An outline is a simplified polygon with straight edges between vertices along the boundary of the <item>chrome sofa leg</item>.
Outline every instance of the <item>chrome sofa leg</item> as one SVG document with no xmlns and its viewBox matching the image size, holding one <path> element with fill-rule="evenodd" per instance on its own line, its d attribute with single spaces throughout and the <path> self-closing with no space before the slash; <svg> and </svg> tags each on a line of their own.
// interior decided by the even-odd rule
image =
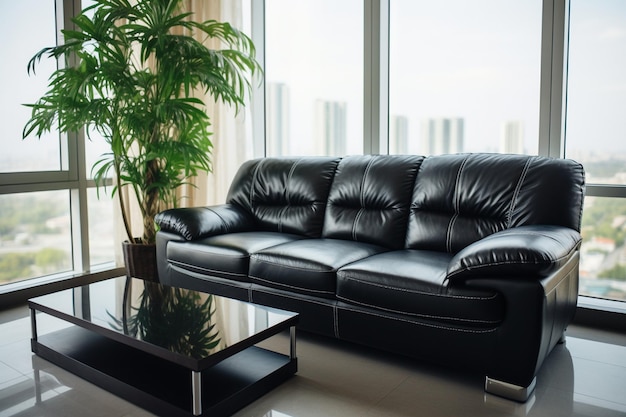
<svg viewBox="0 0 626 417">
<path fill-rule="evenodd" d="M 485 391 L 489 393 L 520 402 L 525 402 L 533 392 L 536 384 L 536 376 L 527 387 L 520 386 L 490 378 L 487 375 L 485 382 Z"/>
</svg>

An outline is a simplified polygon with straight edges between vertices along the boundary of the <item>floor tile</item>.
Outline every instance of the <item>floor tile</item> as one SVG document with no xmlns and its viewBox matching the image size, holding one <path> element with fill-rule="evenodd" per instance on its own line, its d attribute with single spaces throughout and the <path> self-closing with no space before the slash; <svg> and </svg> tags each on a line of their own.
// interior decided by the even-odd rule
<svg viewBox="0 0 626 417">
<path fill-rule="evenodd" d="M 22 374 L 4 362 L 0 362 L 0 385 L 13 380 L 23 375 Z M 0 351 L 0 355 L 5 361 L 6 357 Z"/>
<path fill-rule="evenodd" d="M 264 396 L 234 414 L 238 417 L 301 417 L 334 416 L 399 417 L 416 416 L 443 417 L 464 415 L 478 415 L 482 417 L 524 416 L 578 417 L 587 416 L 626 417 L 626 335 L 574 327 L 568 331 L 567 344 L 558 345 L 545 362 L 537 377 L 537 388 L 525 404 L 483 393 L 484 376 L 458 372 L 348 343 L 304 333 L 298 335 L 297 350 L 299 369 L 296 375 Z M 49 416 L 77 416 L 148 417 L 152 414 L 30 353 L 30 318 L 19 310 L 8 315 L 0 314 L 0 417 Z M 289 352 L 289 336 L 284 332 L 263 343 L 265 347 L 285 353 Z M 62 325 L 43 315 L 37 315 L 38 323 L 43 333 Z"/>
</svg>

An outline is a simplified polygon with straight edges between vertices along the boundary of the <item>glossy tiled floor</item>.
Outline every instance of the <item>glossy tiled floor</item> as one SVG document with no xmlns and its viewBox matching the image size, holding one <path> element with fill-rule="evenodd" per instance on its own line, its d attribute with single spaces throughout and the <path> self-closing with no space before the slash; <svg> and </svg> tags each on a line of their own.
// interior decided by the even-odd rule
<svg viewBox="0 0 626 417">
<path fill-rule="evenodd" d="M 567 343 L 557 347 L 539 374 L 536 392 L 526 404 L 520 404 L 482 393 L 482 377 L 447 371 L 402 358 L 335 341 L 304 334 L 299 335 L 298 343 L 299 371 L 297 375 L 267 395 L 242 409 L 236 416 L 298 417 L 319 416 L 527 416 L 626 416 L 626 336 L 572 326 L 568 331 Z M 115 396 L 31 354 L 29 345 L 30 325 L 27 308 L 21 308 L 0 312 L 0 416 L 146 416 L 150 414 Z M 267 342 L 279 350 L 287 350 L 286 336 L 280 336 Z"/>
</svg>

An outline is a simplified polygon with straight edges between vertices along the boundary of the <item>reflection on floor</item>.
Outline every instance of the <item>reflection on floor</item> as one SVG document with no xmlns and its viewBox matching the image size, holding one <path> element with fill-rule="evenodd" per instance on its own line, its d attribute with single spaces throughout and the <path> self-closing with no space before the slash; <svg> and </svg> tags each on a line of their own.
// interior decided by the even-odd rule
<svg viewBox="0 0 626 417">
<path fill-rule="evenodd" d="M 305 334 L 298 334 L 299 373 L 270 393 L 239 411 L 236 416 L 298 417 L 317 416 L 603 416 L 626 416 L 626 336 L 573 326 L 568 331 L 567 343 L 556 347 L 540 372 L 535 393 L 526 404 L 520 404 L 483 393 L 481 376 L 463 374 L 353 345 Z M 0 312 L 0 416 L 150 416 L 147 412 L 99 388 L 32 354 L 30 350 L 30 323 L 27 307 Z M 280 335 L 266 343 L 276 350 L 287 350 L 286 335 Z"/>
</svg>

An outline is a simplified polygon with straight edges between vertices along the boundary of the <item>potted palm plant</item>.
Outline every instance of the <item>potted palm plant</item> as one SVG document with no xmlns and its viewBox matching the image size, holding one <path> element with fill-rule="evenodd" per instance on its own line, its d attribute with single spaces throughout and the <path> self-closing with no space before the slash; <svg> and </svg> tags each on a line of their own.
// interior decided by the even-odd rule
<svg viewBox="0 0 626 417">
<path fill-rule="evenodd" d="M 150 255 L 142 255 L 141 261 L 153 257 L 156 233 L 154 218 L 159 211 L 176 206 L 179 201 L 177 190 L 200 171 L 210 171 L 212 146 L 209 117 L 204 109 L 205 103 L 194 93 L 199 92 L 238 109 L 243 105 L 252 77 L 261 70 L 254 57 L 255 49 L 251 39 L 228 23 L 215 21 L 196 22 L 191 13 L 183 11 L 180 0 L 97 0 L 73 19 L 75 29 L 63 31 L 64 44 L 41 49 L 29 62 L 28 71 L 33 74 L 41 58 L 64 59 L 65 65 L 51 76 L 47 92 L 35 103 L 26 105 L 32 108 L 32 114 L 24 129 L 24 138 L 33 132 L 38 137 L 52 129 L 67 132 L 85 130 L 89 138 L 96 135 L 103 138 L 111 148 L 92 168 L 92 174 L 98 186 L 103 186 L 108 178 L 113 178 L 112 194 L 118 193 L 122 216 L 128 239 L 124 254 L 128 257 L 132 242 L 148 248 Z M 132 236 L 128 215 L 130 202 L 126 194 L 137 200 L 143 219 L 143 236 Z M 204 40 L 219 40 L 220 49 L 210 49 Z M 127 258 L 125 264 L 143 264 Z M 128 187 L 130 193 L 120 193 Z"/>
</svg>

